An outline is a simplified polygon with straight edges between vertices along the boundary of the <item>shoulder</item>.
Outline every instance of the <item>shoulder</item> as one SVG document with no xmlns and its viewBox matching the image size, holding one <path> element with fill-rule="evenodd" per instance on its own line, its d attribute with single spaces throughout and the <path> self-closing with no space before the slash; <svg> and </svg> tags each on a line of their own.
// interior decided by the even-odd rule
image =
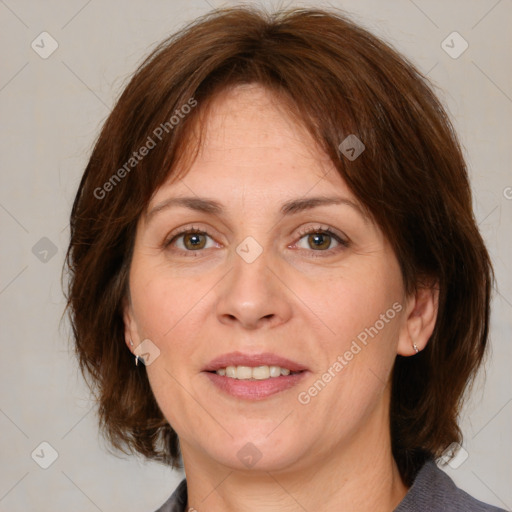
<svg viewBox="0 0 512 512">
<path fill-rule="evenodd" d="M 183 479 L 168 500 L 159 508 L 154 512 L 186 512 L 185 508 L 187 501 L 187 484 L 186 479 Z"/>
<path fill-rule="evenodd" d="M 443 471 L 439 468 L 433 460 L 428 460 L 418 473 L 412 486 L 405 497 L 394 512 L 421 512 L 425 511 L 434 512 L 505 512 L 504 509 L 499 508 L 489 505 L 477 500 L 461 489 L 457 487 L 451 478 Z"/>
<path fill-rule="evenodd" d="M 472 497 L 464 491 L 456 486 L 452 479 L 431 460 L 426 462 L 419 472 L 411 488 L 394 512 L 505 512 L 505 510 L 484 503 Z M 183 479 L 171 496 L 156 512 L 187 512 L 185 509 L 187 501 L 187 486 L 186 479 Z"/>
</svg>

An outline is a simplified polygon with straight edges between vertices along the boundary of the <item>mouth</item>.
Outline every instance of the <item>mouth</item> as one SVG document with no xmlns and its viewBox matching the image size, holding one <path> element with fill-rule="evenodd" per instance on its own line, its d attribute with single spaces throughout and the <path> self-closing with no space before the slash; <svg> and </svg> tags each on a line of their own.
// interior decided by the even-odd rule
<svg viewBox="0 0 512 512">
<path fill-rule="evenodd" d="M 291 388 L 304 378 L 308 371 L 306 367 L 296 362 L 283 357 L 268 353 L 260 354 L 245 354 L 238 352 L 234 352 L 219 357 L 211 361 L 203 370 L 211 383 L 221 392 L 235 397 L 239 399 L 254 400 L 261 400 L 275 394 Z"/>
<path fill-rule="evenodd" d="M 241 365 L 239 366 L 228 366 L 224 368 L 220 368 L 215 371 L 211 371 L 208 373 L 214 373 L 221 376 L 233 379 L 242 380 L 263 380 L 271 378 L 277 378 L 282 376 L 295 375 L 300 373 L 305 370 L 293 371 L 288 368 L 284 368 L 277 365 L 262 365 L 254 367 Z"/>
</svg>

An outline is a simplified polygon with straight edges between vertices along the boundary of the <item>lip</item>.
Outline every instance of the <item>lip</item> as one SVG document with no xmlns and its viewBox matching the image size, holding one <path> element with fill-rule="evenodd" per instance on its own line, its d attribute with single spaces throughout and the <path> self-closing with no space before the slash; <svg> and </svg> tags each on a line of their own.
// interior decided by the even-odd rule
<svg viewBox="0 0 512 512">
<path fill-rule="evenodd" d="M 214 372 L 221 368 L 225 368 L 229 366 L 249 366 L 254 367 L 266 365 L 269 366 L 279 366 L 282 368 L 286 368 L 293 372 L 298 372 L 306 370 L 308 368 L 299 363 L 278 355 L 271 353 L 248 354 L 236 351 L 218 356 L 207 364 L 203 370 L 205 372 Z"/>
<path fill-rule="evenodd" d="M 240 380 L 219 375 L 215 373 L 209 372 L 204 373 L 213 385 L 217 387 L 220 391 L 238 399 L 251 400 L 262 400 L 270 396 L 289 389 L 297 385 L 309 372 L 303 370 L 302 372 L 278 377 L 261 380 Z"/>
<path fill-rule="evenodd" d="M 207 364 L 203 370 L 204 374 L 209 378 L 210 382 L 223 392 L 238 399 L 255 400 L 261 400 L 280 392 L 290 389 L 301 381 L 309 372 L 307 367 L 293 360 L 271 353 L 248 354 L 236 351 L 218 356 Z M 279 366 L 295 372 L 285 376 L 273 377 L 260 380 L 241 380 L 215 374 L 218 369 L 230 366 L 246 366 L 255 367 L 264 365 L 269 366 Z"/>
</svg>

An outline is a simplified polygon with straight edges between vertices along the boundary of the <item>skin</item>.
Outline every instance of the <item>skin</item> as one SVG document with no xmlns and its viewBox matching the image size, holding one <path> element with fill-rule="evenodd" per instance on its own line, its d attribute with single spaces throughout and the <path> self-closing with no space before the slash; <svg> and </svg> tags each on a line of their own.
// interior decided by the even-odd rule
<svg viewBox="0 0 512 512">
<path fill-rule="evenodd" d="M 188 484 L 188 506 L 200 511 L 324 510 L 392 511 L 407 493 L 391 453 L 389 426 L 390 376 L 396 355 L 414 356 L 413 342 L 423 350 L 433 330 L 437 311 L 436 291 L 424 289 L 406 297 L 397 258 L 379 228 L 363 214 L 358 202 L 325 154 L 316 146 L 309 134 L 286 114 L 274 96 L 258 85 L 243 85 L 218 96 L 207 119 L 205 144 L 187 174 L 180 181 L 171 177 L 153 196 L 147 211 L 171 197 L 189 196 L 213 199 L 223 204 L 223 214 L 202 213 L 182 206 L 169 207 L 139 221 L 130 273 L 130 296 L 124 314 L 126 343 L 130 349 L 148 338 L 161 353 L 146 369 L 151 387 L 162 412 L 179 436 Z M 258 401 L 236 399 L 219 391 L 201 371 L 212 358 L 236 350 L 248 353 L 272 352 L 306 365 L 309 372 L 298 386 Z M 397 302 L 402 308 L 307 405 L 299 402 L 298 393 L 309 389 L 350 347 L 358 334 L 371 326 Z M 315 196 L 338 196 L 354 203 L 325 205 L 283 217 L 279 210 L 284 201 Z M 250 235 L 264 251 L 250 264 L 235 250 Z M 261 452 L 261 458 L 251 469 L 245 466 L 236 453 L 249 442 Z M 197 249 L 185 235 L 164 246 L 178 230 L 192 226 L 208 234 L 193 240 L 202 248 Z M 348 247 L 327 236 L 317 242 L 302 232 L 330 229 L 347 241 Z"/>
</svg>

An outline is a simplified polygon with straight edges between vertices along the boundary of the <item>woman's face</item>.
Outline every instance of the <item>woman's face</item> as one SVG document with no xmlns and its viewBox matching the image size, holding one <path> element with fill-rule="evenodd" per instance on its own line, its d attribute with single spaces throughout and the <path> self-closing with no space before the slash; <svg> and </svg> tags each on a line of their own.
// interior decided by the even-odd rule
<svg viewBox="0 0 512 512">
<path fill-rule="evenodd" d="M 382 430 L 387 436 L 390 375 L 407 316 L 400 270 L 395 256 L 379 228 L 363 213 L 356 200 L 325 154 L 315 147 L 307 133 L 276 108 L 271 95 L 259 86 L 241 86 L 217 98 L 208 119 L 205 145 L 183 180 L 165 183 L 152 198 L 147 215 L 139 220 L 130 275 L 131 302 L 125 309 L 126 334 L 136 345 L 145 339 L 145 351 L 153 354 L 146 369 L 151 386 L 162 412 L 178 434 L 185 462 L 193 457 L 239 469 L 276 470 L 310 465 L 357 443 L 360 438 Z M 190 228 L 199 233 L 179 235 Z M 190 199 L 170 204 L 170 199 Z"/>
</svg>

